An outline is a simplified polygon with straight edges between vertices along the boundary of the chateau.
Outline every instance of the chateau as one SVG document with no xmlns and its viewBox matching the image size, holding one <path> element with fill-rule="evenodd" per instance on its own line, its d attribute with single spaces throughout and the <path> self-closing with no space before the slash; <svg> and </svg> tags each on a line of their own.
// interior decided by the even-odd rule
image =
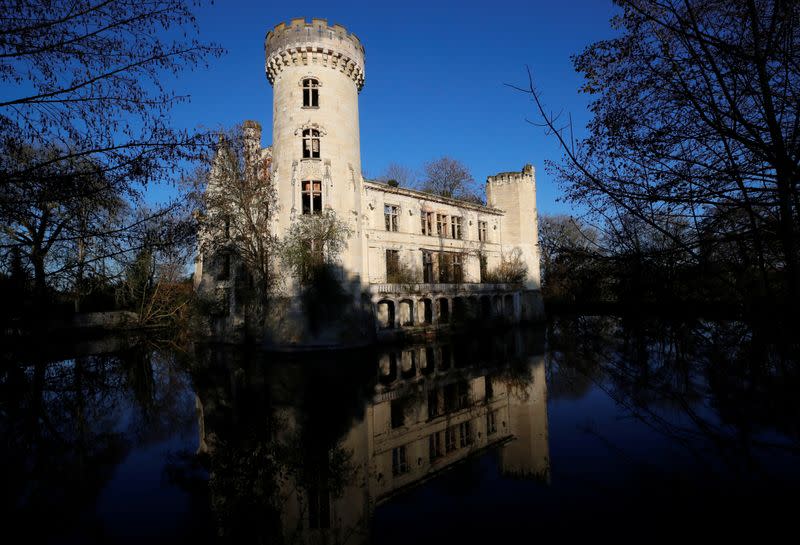
<svg viewBox="0 0 800 545">
<path fill-rule="evenodd" d="M 351 299 L 331 326 L 311 331 L 305 324 L 301 298 L 302 285 L 287 277 L 287 296 L 282 311 L 270 313 L 266 343 L 278 346 L 328 346 L 357 343 L 411 329 L 443 327 L 461 318 L 515 322 L 540 319 L 543 314 L 540 292 L 535 176 L 531 164 L 517 172 L 501 172 L 486 179 L 486 206 L 365 179 L 361 172 L 358 95 L 365 85 L 365 49 L 359 39 L 340 25 L 329 26 L 324 19 L 295 19 L 268 32 L 265 42 L 266 76 L 274 90 L 272 146 L 261 149 L 261 126 L 255 121 L 244 122 L 247 145 L 259 149 L 259 157 L 269 159 L 278 205 L 270 226 L 280 240 L 301 217 L 332 210 L 351 232 L 338 259 L 338 280 Z M 225 311 L 215 320 L 214 335 L 230 338 L 245 326 L 246 316 L 236 298 L 236 274 L 229 274 L 230 258 L 225 256 L 225 274 L 220 274 L 221 257 L 198 255 L 195 279 L 197 289 L 220 299 Z M 492 273 L 513 260 L 527 269 L 526 279 L 500 284 Z"/>
</svg>

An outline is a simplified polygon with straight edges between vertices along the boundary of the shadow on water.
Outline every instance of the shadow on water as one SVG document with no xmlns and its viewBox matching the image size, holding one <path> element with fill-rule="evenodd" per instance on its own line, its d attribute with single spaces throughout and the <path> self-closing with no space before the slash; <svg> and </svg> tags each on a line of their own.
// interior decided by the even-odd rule
<svg viewBox="0 0 800 545">
<path fill-rule="evenodd" d="M 719 537 L 756 529 L 764 535 L 788 526 L 786 495 L 800 483 L 797 344 L 738 322 L 637 320 L 602 317 L 572 317 L 551 322 L 546 331 L 516 329 L 486 337 L 450 338 L 381 350 L 289 359 L 228 347 L 203 346 L 184 351 L 135 345 L 115 352 L 50 361 L 40 356 L 17 356 L 4 362 L 0 376 L 0 423 L 4 529 L 22 528 L 33 542 L 84 543 L 203 543 L 375 543 L 510 541 L 518 536 L 609 537 L 628 542 L 652 535 Z"/>
</svg>

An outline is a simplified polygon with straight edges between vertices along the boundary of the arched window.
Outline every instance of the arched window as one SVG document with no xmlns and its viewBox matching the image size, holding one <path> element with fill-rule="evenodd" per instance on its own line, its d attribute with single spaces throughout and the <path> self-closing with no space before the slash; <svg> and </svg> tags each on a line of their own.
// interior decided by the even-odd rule
<svg viewBox="0 0 800 545">
<path fill-rule="evenodd" d="M 317 108 L 319 105 L 319 81 L 313 78 L 307 78 L 302 81 L 303 91 L 303 108 Z"/>
<path fill-rule="evenodd" d="M 302 134 L 303 136 L 303 158 L 320 158 L 320 132 L 315 129 L 305 129 Z"/>
</svg>

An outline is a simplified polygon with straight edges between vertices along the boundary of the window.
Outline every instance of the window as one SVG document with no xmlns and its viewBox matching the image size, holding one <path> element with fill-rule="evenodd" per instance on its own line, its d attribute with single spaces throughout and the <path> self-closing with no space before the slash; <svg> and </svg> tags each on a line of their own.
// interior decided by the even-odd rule
<svg viewBox="0 0 800 545">
<path fill-rule="evenodd" d="M 426 235 L 432 236 L 434 234 L 433 229 L 433 212 L 427 212 L 423 211 L 421 214 L 421 234 Z"/>
<path fill-rule="evenodd" d="M 320 134 L 318 129 L 305 129 L 302 134 L 303 136 L 302 143 L 303 141 L 302 158 L 320 158 Z"/>
<path fill-rule="evenodd" d="M 428 392 L 428 401 L 427 405 L 428 415 L 428 419 L 432 419 L 440 415 L 439 398 L 439 389 L 433 389 Z M 433 362 L 431 359 L 429 362 L 429 366 L 433 366 Z"/>
<path fill-rule="evenodd" d="M 434 283 L 433 264 L 433 256 L 432 252 L 423 250 L 423 283 Z"/>
<path fill-rule="evenodd" d="M 429 435 L 429 458 L 431 462 L 441 457 L 444 453 L 442 449 L 441 438 L 441 434 L 438 432 Z"/>
<path fill-rule="evenodd" d="M 439 277 L 439 283 L 448 283 L 450 280 L 451 270 L 452 254 L 441 252 L 438 255 Z"/>
<path fill-rule="evenodd" d="M 452 254 L 452 260 L 451 258 L 452 268 L 452 282 L 457 283 L 461 283 L 463 280 L 463 271 L 462 254 Z"/>
<path fill-rule="evenodd" d="M 385 222 L 385 226 L 387 231 L 391 231 L 398 232 L 398 225 L 399 207 L 394 205 L 385 205 L 384 208 Z"/>
<path fill-rule="evenodd" d="M 448 227 L 447 220 L 447 216 L 440 214 L 436 214 L 436 236 L 447 237 Z"/>
<path fill-rule="evenodd" d="M 481 242 L 488 242 L 487 235 L 487 223 L 484 221 L 478 221 L 478 240 Z"/>
<path fill-rule="evenodd" d="M 462 448 L 470 446 L 473 442 L 471 421 L 463 422 L 459 425 L 460 437 L 460 445 Z"/>
<path fill-rule="evenodd" d="M 447 453 L 454 451 L 457 448 L 456 437 L 457 430 L 455 426 L 450 426 L 445 431 L 445 449 Z"/>
<path fill-rule="evenodd" d="M 302 186 L 302 214 L 319 214 L 322 210 L 322 202 L 321 181 L 317 180 L 306 180 L 301 182 Z"/>
<path fill-rule="evenodd" d="M 485 283 L 487 276 L 487 258 L 485 254 L 481 253 L 480 252 L 479 256 L 480 272 L 480 281 Z"/>
<path fill-rule="evenodd" d="M 462 239 L 462 218 L 457 216 L 451 216 L 451 237 L 454 239 Z"/>
<path fill-rule="evenodd" d="M 319 105 L 319 84 L 318 80 L 311 78 L 303 79 L 303 108 L 317 108 Z"/>
<path fill-rule="evenodd" d="M 484 376 L 485 390 L 485 398 L 487 401 L 493 399 L 493 387 L 492 378 L 488 375 Z"/>
<path fill-rule="evenodd" d="M 491 435 L 497 432 L 496 419 L 496 411 L 492 411 L 487 413 L 487 435 Z"/>
<path fill-rule="evenodd" d="M 392 450 L 392 465 L 393 475 L 397 476 L 409 472 L 409 467 L 406 458 L 406 447 L 404 446 L 397 447 Z"/>
<path fill-rule="evenodd" d="M 386 277 L 388 283 L 395 283 L 398 281 L 399 271 L 399 250 L 386 249 Z"/>
</svg>

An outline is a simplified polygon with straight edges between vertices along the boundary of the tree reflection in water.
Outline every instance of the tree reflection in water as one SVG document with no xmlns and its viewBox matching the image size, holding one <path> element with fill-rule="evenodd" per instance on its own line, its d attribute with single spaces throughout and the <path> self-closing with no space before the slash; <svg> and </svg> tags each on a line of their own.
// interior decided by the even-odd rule
<svg viewBox="0 0 800 545">
<path fill-rule="evenodd" d="M 235 348 L 200 346 L 186 352 L 137 346 L 100 355 L 59 358 L 15 356 L 5 361 L 0 374 L 0 422 L 3 510 L 7 531 L 23 527 L 31 541 L 118 542 L 344 543 L 377 542 L 507 541 L 521 531 L 567 538 L 586 534 L 641 539 L 643 529 L 680 537 L 693 524 L 716 536 L 779 521 L 785 506 L 780 493 L 793 491 L 798 482 L 798 348 L 773 329 L 754 329 L 736 322 L 635 320 L 600 317 L 554 319 L 546 331 L 515 330 L 485 338 L 437 339 L 426 344 L 321 357 L 282 358 Z"/>
</svg>

